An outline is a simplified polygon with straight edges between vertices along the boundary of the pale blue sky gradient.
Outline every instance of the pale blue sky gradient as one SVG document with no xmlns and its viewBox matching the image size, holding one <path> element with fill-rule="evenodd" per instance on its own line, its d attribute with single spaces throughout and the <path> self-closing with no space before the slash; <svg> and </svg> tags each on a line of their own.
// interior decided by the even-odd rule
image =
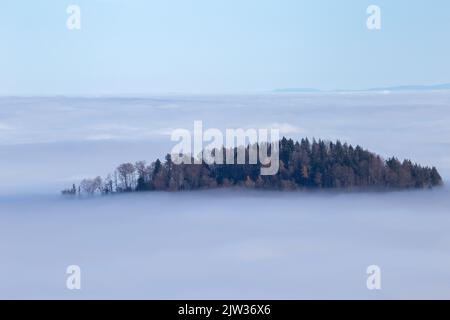
<svg viewBox="0 0 450 320">
<path fill-rule="evenodd" d="M 286 87 L 313 87 L 323 89 L 357 89 L 406 84 L 432 84 L 450 82 L 450 1 L 446 0 L 341 0 L 191 0 L 69 0 L 2 0 L 0 14 L 0 95 L 103 95 L 176 93 L 228 93 L 263 92 Z M 79 4 L 82 12 L 82 31 L 69 31 L 66 27 L 66 7 L 71 4 Z M 366 8 L 372 3 L 382 8 L 382 31 L 369 31 L 366 27 Z"/>
</svg>

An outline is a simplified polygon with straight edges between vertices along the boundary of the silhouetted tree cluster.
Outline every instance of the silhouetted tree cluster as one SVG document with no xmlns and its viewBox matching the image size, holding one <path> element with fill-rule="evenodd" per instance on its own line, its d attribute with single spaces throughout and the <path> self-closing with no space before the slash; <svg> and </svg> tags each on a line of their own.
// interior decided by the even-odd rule
<svg viewBox="0 0 450 320">
<path fill-rule="evenodd" d="M 329 142 L 303 139 L 299 142 L 295 142 L 291 139 L 282 138 L 279 143 L 279 169 L 277 175 L 261 176 L 260 171 L 262 165 L 259 161 L 255 164 L 208 164 L 203 161 L 199 164 L 174 164 L 171 155 L 167 155 L 163 163 L 158 159 L 149 165 L 142 161 L 135 163 L 125 163 L 120 165 L 113 174 L 104 178 L 84 179 L 77 188 L 74 184 L 71 189 L 64 190 L 63 194 L 74 195 L 82 193 L 87 194 L 100 193 L 104 194 L 140 191 L 178 191 L 238 186 L 240 187 L 279 190 L 292 190 L 302 188 L 352 188 L 357 187 L 398 189 L 413 188 L 428 188 L 441 185 L 443 181 L 436 168 L 423 167 L 408 160 L 401 162 L 394 157 L 385 161 L 380 156 L 363 149 L 359 146 L 354 147 L 345 143 L 338 142 Z M 249 163 L 249 148 L 260 148 L 257 144 L 245 148 L 246 163 Z M 238 148 L 233 148 L 234 156 L 237 160 Z M 224 148 L 221 153 L 225 159 L 226 150 Z"/>
</svg>

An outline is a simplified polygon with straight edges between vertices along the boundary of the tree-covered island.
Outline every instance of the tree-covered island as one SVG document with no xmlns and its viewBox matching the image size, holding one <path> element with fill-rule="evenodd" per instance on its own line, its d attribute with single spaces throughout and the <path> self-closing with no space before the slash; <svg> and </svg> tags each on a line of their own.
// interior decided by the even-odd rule
<svg viewBox="0 0 450 320">
<path fill-rule="evenodd" d="M 198 164 L 190 163 L 177 164 L 172 160 L 173 155 L 167 155 L 164 162 L 157 160 L 148 165 L 143 161 L 122 164 L 111 174 L 104 178 L 84 179 L 78 186 L 74 184 L 71 188 L 61 191 L 66 195 L 93 194 L 97 193 L 104 194 L 147 191 L 183 191 L 203 189 L 238 187 L 273 190 L 318 189 L 345 189 L 362 188 L 395 189 L 429 188 L 442 185 L 442 179 L 436 168 L 424 167 L 408 160 L 400 161 L 394 157 L 384 160 L 379 156 L 358 146 L 354 147 L 345 143 L 320 140 L 303 139 L 299 142 L 284 138 L 279 143 L 279 171 L 274 175 L 261 175 L 261 169 L 264 165 L 258 159 L 255 164 L 220 164 L 214 163 L 210 164 L 203 160 Z M 243 147 L 247 161 L 250 148 L 259 148 L 259 144 Z M 228 149 L 237 158 L 239 148 Z M 226 151 L 225 147 L 220 154 L 225 157 Z M 212 150 L 213 154 L 219 150 Z"/>
</svg>

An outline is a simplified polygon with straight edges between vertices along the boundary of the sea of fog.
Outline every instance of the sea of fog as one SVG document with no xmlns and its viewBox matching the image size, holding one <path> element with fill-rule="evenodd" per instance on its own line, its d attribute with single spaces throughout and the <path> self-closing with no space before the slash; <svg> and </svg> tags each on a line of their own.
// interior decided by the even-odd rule
<svg viewBox="0 0 450 320">
<path fill-rule="evenodd" d="M 0 97 L 0 298 L 132 298 L 211 299 L 221 298 L 270 299 L 337 298 L 450 298 L 450 92 L 442 92 L 303 94 L 281 94 L 226 96 L 168 96 L 130 98 Z M 59 190 L 83 178 L 108 174 L 120 162 L 159 158 L 171 150 L 170 132 L 177 128 L 193 129 L 194 120 L 202 120 L 205 128 L 279 128 L 282 134 L 293 138 L 312 137 L 344 141 L 360 145 L 385 157 L 409 158 L 421 164 L 436 166 L 447 184 L 439 189 L 396 192 L 262 192 L 239 190 L 219 190 L 182 193 L 148 193 L 72 199 L 59 196 Z M 371 291 L 366 288 L 366 267 L 377 264 L 381 269 L 382 290 Z M 67 290 L 66 285 L 66 267 L 80 265 L 82 290 Z"/>
</svg>

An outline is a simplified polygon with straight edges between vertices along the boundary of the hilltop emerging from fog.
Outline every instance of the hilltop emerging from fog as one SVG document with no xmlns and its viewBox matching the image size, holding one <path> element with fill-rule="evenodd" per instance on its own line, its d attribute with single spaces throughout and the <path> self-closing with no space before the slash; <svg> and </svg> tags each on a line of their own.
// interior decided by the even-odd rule
<svg viewBox="0 0 450 320">
<path fill-rule="evenodd" d="M 204 160 L 199 164 L 174 164 L 171 155 L 167 155 L 164 163 L 158 159 L 149 165 L 142 161 L 135 163 L 123 163 L 114 172 L 103 179 L 99 177 L 83 180 L 78 187 L 74 184 L 70 189 L 61 191 L 68 195 L 101 193 L 103 194 L 142 191 L 179 191 L 239 186 L 249 188 L 279 190 L 289 190 L 311 188 L 353 188 L 357 187 L 391 189 L 426 188 L 442 185 L 442 179 L 436 168 L 423 167 L 408 160 L 401 162 L 395 158 L 391 158 L 385 161 L 381 157 L 358 146 L 354 147 L 338 141 L 336 143 L 304 139 L 299 142 L 284 138 L 279 143 L 279 171 L 274 175 L 265 176 L 260 173 L 263 166 L 259 160 L 254 164 L 249 164 L 249 150 L 261 147 L 257 144 L 242 149 L 245 154 L 247 164 L 207 164 Z M 236 160 L 238 153 L 238 148 L 230 149 Z M 226 149 L 223 149 L 221 155 L 225 157 Z"/>
</svg>

